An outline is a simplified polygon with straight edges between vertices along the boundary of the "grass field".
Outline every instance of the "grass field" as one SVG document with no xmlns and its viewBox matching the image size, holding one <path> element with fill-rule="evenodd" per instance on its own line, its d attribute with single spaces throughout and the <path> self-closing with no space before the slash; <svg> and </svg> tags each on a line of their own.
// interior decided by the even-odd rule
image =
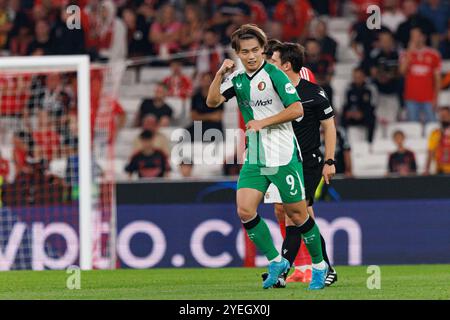
<svg viewBox="0 0 450 320">
<path fill-rule="evenodd" d="M 81 290 L 69 290 L 66 286 L 67 277 L 71 276 L 64 271 L 20 271 L 0 272 L 0 299 L 170 299 L 174 300 L 189 299 L 218 299 L 231 300 L 260 299 L 423 299 L 450 299 L 450 265 L 411 265 L 409 266 L 381 266 L 381 289 L 368 290 L 366 283 L 368 278 L 367 267 L 337 267 L 339 277 L 339 281 L 331 287 L 318 291 L 306 291 L 307 284 L 289 284 L 287 288 L 262 290 L 260 274 L 266 269 L 250 268 L 203 269 L 155 269 L 141 270 L 87 271 L 81 272 Z"/>
</svg>

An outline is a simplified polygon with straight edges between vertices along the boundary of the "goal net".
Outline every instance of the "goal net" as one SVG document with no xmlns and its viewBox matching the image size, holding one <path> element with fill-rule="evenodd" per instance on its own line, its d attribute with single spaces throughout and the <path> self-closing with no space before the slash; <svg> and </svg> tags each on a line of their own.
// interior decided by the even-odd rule
<svg viewBox="0 0 450 320">
<path fill-rule="evenodd" d="M 115 267 L 115 211 L 113 162 L 114 156 L 114 120 L 110 111 L 114 103 L 123 68 L 119 65 L 91 66 L 86 56 L 0 58 L 0 266 L 0 270 L 35 269 L 63 269 L 77 264 L 83 269 Z"/>
</svg>

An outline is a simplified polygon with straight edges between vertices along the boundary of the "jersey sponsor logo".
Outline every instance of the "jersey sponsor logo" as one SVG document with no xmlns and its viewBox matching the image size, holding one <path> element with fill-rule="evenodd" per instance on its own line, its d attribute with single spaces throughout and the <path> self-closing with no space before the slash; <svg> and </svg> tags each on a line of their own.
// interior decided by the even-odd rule
<svg viewBox="0 0 450 320">
<path fill-rule="evenodd" d="M 242 89 L 242 83 L 236 83 L 236 87 L 238 90 Z"/>
<path fill-rule="evenodd" d="M 331 113 L 333 110 L 331 106 L 329 107 L 323 111 L 325 112 L 323 113 L 327 114 Z"/>
<path fill-rule="evenodd" d="M 258 88 L 261 92 L 262 91 L 266 88 L 266 83 L 263 81 L 262 81 L 258 83 Z"/>
<path fill-rule="evenodd" d="M 252 101 L 254 100 L 249 101 L 247 100 L 242 102 L 242 105 L 245 107 L 265 107 L 263 106 L 271 105 L 273 101 L 272 99 L 269 99 L 265 100 L 260 100 Z"/>
<path fill-rule="evenodd" d="M 294 87 L 291 83 L 287 83 L 285 86 L 285 89 L 286 93 L 290 94 L 294 94 L 296 91 Z"/>
<path fill-rule="evenodd" d="M 319 93 L 319 95 L 324 96 L 322 97 L 327 98 L 326 94 L 325 94 L 324 90 L 320 90 Z"/>
</svg>

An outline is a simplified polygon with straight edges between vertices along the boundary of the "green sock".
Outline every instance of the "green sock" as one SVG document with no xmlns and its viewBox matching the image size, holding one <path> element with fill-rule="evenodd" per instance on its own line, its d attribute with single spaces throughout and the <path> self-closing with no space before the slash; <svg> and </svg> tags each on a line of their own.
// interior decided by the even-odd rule
<svg viewBox="0 0 450 320">
<path fill-rule="evenodd" d="M 248 222 L 243 224 L 249 237 L 256 246 L 260 252 L 264 254 L 269 261 L 277 257 L 279 253 L 275 247 L 268 227 L 264 220 L 258 216 L 252 220 Z"/>
<path fill-rule="evenodd" d="M 313 222 L 313 224 L 311 228 L 307 231 L 303 233 L 302 234 L 304 242 L 311 256 L 312 263 L 317 264 L 324 260 L 323 259 L 321 241 L 320 233 L 319 229 L 317 225 L 312 218 L 308 219 Z M 308 220 L 307 223 L 309 222 Z"/>
</svg>

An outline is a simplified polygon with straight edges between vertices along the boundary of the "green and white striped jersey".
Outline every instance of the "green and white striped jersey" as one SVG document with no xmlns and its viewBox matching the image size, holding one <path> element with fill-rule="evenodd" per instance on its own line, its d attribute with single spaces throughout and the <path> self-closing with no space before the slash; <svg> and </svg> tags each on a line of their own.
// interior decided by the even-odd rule
<svg viewBox="0 0 450 320">
<path fill-rule="evenodd" d="M 235 96 L 240 110 L 246 124 L 251 120 L 260 120 L 277 114 L 293 103 L 300 100 L 296 90 L 285 73 L 272 64 L 264 62 L 262 66 L 254 73 L 250 75 L 243 70 L 236 71 L 226 78 L 221 86 L 220 91 L 227 101 Z M 296 138 L 290 121 L 285 123 L 272 126 L 265 128 L 256 134 L 247 134 L 246 151 L 245 163 L 255 164 L 266 167 L 274 167 L 286 165 L 291 161 L 293 157 L 300 157 L 300 152 Z"/>
</svg>

